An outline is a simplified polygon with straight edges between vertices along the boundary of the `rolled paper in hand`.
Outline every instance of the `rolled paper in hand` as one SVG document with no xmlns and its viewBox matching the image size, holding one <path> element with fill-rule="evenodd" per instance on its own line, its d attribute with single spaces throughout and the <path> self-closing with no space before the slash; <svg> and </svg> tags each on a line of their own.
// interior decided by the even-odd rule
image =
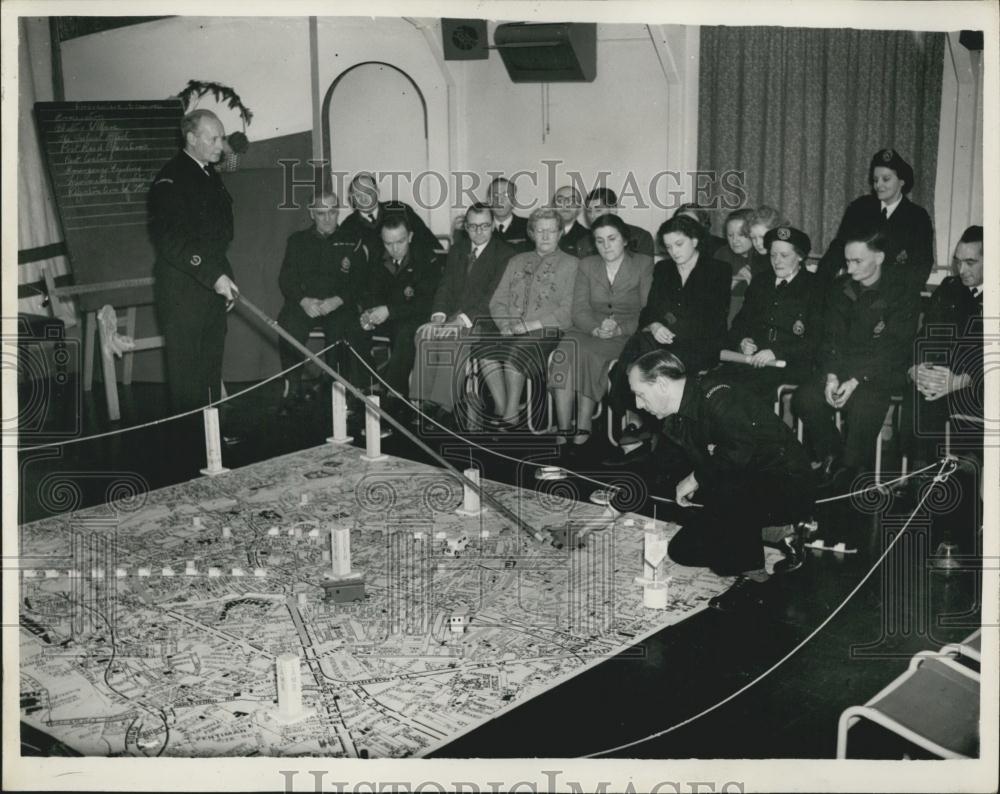
<svg viewBox="0 0 1000 794">
<path fill-rule="evenodd" d="M 752 357 L 738 352 L 727 350 L 721 350 L 719 356 L 720 361 L 750 365 Z M 765 363 L 765 366 L 771 367 L 786 368 L 786 361 L 777 359 Z"/>
</svg>

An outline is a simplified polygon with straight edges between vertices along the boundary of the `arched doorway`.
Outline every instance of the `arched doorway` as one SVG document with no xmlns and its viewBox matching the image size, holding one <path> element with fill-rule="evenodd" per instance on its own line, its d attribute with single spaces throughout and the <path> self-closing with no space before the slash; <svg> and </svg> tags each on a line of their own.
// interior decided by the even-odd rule
<svg viewBox="0 0 1000 794">
<path fill-rule="evenodd" d="M 415 179 L 428 168 L 428 133 L 426 102 L 418 86 L 406 72 L 388 63 L 373 61 L 352 66 L 336 78 L 326 93 L 323 106 L 323 156 L 330 163 L 334 187 L 346 203 L 346 188 L 351 176 L 364 169 L 380 174 L 380 195 L 383 200 L 396 199 L 410 203 L 425 222 L 430 218 L 424 201 L 418 201 L 415 192 Z M 423 179 L 426 200 L 428 179 Z"/>
</svg>

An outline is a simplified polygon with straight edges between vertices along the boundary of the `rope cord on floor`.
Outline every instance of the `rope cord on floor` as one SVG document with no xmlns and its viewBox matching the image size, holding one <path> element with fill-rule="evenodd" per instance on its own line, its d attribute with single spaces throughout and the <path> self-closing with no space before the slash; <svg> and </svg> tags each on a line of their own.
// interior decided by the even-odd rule
<svg viewBox="0 0 1000 794">
<path fill-rule="evenodd" d="M 201 407 L 141 424 L 115 429 L 92 435 L 83 437 L 61 440 L 18 449 L 18 453 L 32 452 L 37 450 L 80 443 L 121 434 L 154 426 L 193 415 L 202 411 L 206 408 L 214 407 L 227 402 L 261 387 L 303 365 L 307 363 L 309 359 L 304 359 L 270 376 L 266 379 L 250 386 L 240 391 L 226 396 Z M 338 340 L 321 349 L 316 355 L 321 355 L 341 342 Z"/>
<path fill-rule="evenodd" d="M 748 690 L 767 677 L 803 648 L 842 611 L 847 604 L 861 589 L 883 562 L 907 529 L 934 488 L 928 487 L 904 524 L 890 541 L 884 551 L 855 586 L 822 622 L 794 647 L 776 662 L 749 682 L 720 701 L 669 727 L 635 740 L 581 756 L 585 758 L 595 758 L 630 748 L 661 737 L 689 724 L 718 709 Z M 945 459 L 934 479 L 934 484 L 944 483 L 957 467 L 957 461 L 953 459 Z"/>
</svg>

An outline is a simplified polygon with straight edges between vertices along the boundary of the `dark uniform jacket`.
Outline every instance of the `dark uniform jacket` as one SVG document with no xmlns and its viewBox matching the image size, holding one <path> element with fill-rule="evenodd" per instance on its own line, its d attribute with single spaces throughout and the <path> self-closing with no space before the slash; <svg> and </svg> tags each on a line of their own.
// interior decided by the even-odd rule
<svg viewBox="0 0 1000 794">
<path fill-rule="evenodd" d="M 164 165 L 155 179 L 149 194 L 149 231 L 156 253 L 155 271 L 158 278 L 157 290 L 170 289 L 203 288 L 212 290 L 217 279 L 224 274 L 233 278 L 233 271 L 227 256 L 227 248 L 233 237 L 232 200 L 220 177 L 210 165 L 208 175 L 191 156 L 182 151 Z M 191 279 L 176 278 L 176 274 L 183 274 Z"/>
<path fill-rule="evenodd" d="M 387 213 L 404 213 L 413 232 L 411 246 L 417 246 L 429 252 L 435 251 L 438 247 L 437 239 L 423 221 L 407 203 L 396 201 L 379 202 L 374 224 L 370 223 L 360 210 L 355 210 L 348 215 L 339 226 L 346 234 L 361 238 L 367 251 L 369 263 L 381 263 L 384 249 L 378 225 Z"/>
<path fill-rule="evenodd" d="M 294 233 L 287 240 L 285 255 L 279 276 L 279 287 L 288 304 L 297 304 L 305 297 L 324 299 L 336 296 L 341 298 L 346 306 L 356 309 L 357 281 L 363 276 L 366 260 L 362 240 L 339 227 L 331 234 L 327 236 L 320 234 L 314 225 L 307 229 Z"/>
<path fill-rule="evenodd" d="M 959 277 L 951 276 L 942 281 L 930 298 L 915 348 L 914 363 L 929 363 L 946 365 L 954 374 L 969 374 L 972 381 L 971 388 L 976 395 L 981 407 L 983 396 L 983 357 L 984 349 L 982 292 L 975 298 Z"/>
<path fill-rule="evenodd" d="M 445 265 L 443 277 L 434 297 L 431 313 L 441 312 L 450 317 L 460 312 L 464 313 L 474 325 L 478 318 L 488 318 L 490 314 L 489 303 L 509 260 L 516 253 L 514 248 L 494 234 L 470 268 L 469 263 L 473 247 L 467 236 L 450 249 Z"/>
<path fill-rule="evenodd" d="M 409 251 L 394 274 L 391 260 L 383 249 L 380 261 L 368 263 L 362 285 L 359 291 L 360 305 L 363 310 L 382 305 L 388 306 L 390 321 L 400 322 L 409 321 L 422 322 L 430 318 L 432 304 L 441 275 L 439 262 L 432 253 L 411 244 Z"/>
<path fill-rule="evenodd" d="M 710 375 L 699 379 L 687 377 L 678 411 L 663 421 L 663 434 L 685 452 L 700 486 L 710 490 L 737 476 L 748 474 L 809 478 L 811 470 L 807 454 L 790 429 L 774 412 L 769 404 L 749 398 L 736 387 L 716 382 Z"/>
<path fill-rule="evenodd" d="M 677 336 L 670 348 L 683 362 L 688 370 L 693 372 L 713 366 L 718 362 L 718 355 L 726 340 L 731 278 L 729 265 L 701 255 L 683 287 L 675 263 L 670 259 L 662 260 L 654 266 L 653 280 L 645 306 L 640 313 L 638 326 L 640 331 L 653 322 L 660 322 Z"/>
<path fill-rule="evenodd" d="M 892 250 L 887 252 L 886 261 L 909 274 L 910 284 L 919 291 L 925 285 L 934 262 L 933 245 L 933 229 L 930 217 L 924 209 L 903 196 L 888 221 L 881 218 L 881 202 L 876 196 L 869 194 L 860 197 L 849 204 L 838 229 L 837 235 L 820 261 L 817 272 L 828 281 L 832 280 L 841 268 L 845 267 L 844 246 L 844 236 L 849 230 L 884 225 L 892 242 Z"/>
<path fill-rule="evenodd" d="M 654 256 L 654 245 L 652 235 L 644 229 L 627 223 L 628 238 L 626 248 L 627 252 L 643 254 L 652 257 Z M 598 253 L 589 230 L 587 235 L 579 240 L 577 247 L 580 258 Z"/>
<path fill-rule="evenodd" d="M 822 330 L 822 292 L 820 280 L 803 267 L 791 281 L 779 289 L 773 272 L 754 278 L 747 289 L 743 306 L 733 321 L 730 336 L 730 346 L 737 351 L 743 338 L 751 338 L 760 350 L 771 349 L 778 359 L 786 360 L 789 369 L 794 369 L 804 374 L 811 371 Z"/>
<path fill-rule="evenodd" d="M 581 225 L 578 221 L 574 221 L 568 232 L 564 232 L 560 238 L 559 243 L 559 248 L 566 253 L 581 259 L 581 255 L 578 252 L 578 247 L 582 240 L 589 238 L 590 232 L 587 228 Z"/>
<path fill-rule="evenodd" d="M 910 361 L 919 312 L 919 294 L 912 289 L 906 275 L 895 275 L 883 269 L 881 280 L 871 288 L 866 288 L 845 275 L 837 280 L 827 298 L 823 340 L 821 346 L 819 369 L 821 374 L 833 373 L 843 382 L 853 377 L 859 381 L 895 391 L 903 387 Z"/>
<path fill-rule="evenodd" d="M 533 248 L 533 243 L 528 236 L 528 228 L 527 219 L 512 213 L 508 226 L 505 231 L 501 231 L 495 227 L 494 232 L 494 237 L 498 237 L 509 244 L 519 253 Z"/>
</svg>

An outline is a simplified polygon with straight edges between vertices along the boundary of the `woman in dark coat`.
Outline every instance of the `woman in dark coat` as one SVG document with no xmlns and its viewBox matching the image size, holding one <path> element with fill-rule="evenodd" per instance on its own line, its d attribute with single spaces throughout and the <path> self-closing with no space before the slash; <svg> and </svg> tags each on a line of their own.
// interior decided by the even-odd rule
<svg viewBox="0 0 1000 794">
<path fill-rule="evenodd" d="M 612 374 L 611 405 L 618 415 L 623 411 L 637 412 L 627 377 L 628 366 L 644 353 L 657 349 L 668 350 L 678 357 L 692 376 L 715 365 L 727 335 L 727 317 L 730 299 L 731 270 L 729 266 L 700 252 L 701 242 L 706 233 L 703 226 L 691 218 L 679 213 L 659 227 L 657 237 L 669 256 L 655 265 L 652 284 L 646 304 L 639 316 L 638 330 L 626 343 Z M 626 437 L 632 436 L 641 422 L 653 426 L 655 420 L 648 414 L 642 417 L 633 413 L 635 427 L 626 428 Z"/>
<path fill-rule="evenodd" d="M 817 272 L 828 284 L 845 267 L 844 252 L 844 236 L 853 230 L 877 226 L 888 234 L 892 249 L 887 258 L 891 266 L 909 272 L 908 283 L 918 291 L 924 287 L 934 263 L 933 246 L 933 226 L 927 211 L 907 198 L 914 185 L 913 168 L 892 148 L 880 150 L 873 156 L 869 169 L 869 182 L 872 186 L 872 192 L 856 199 L 849 204 L 843 216 L 837 235 L 820 261 Z"/>
<path fill-rule="evenodd" d="M 821 329 L 822 293 L 820 279 L 804 268 L 810 249 L 810 239 L 804 232 L 786 225 L 766 232 L 765 244 L 770 256 L 769 274 L 756 276 L 748 288 L 743 306 L 733 321 L 729 340 L 731 349 L 750 357 L 749 364 L 736 363 L 724 364 L 714 375 L 724 382 L 738 384 L 763 402 L 774 403 L 779 384 L 800 384 L 811 374 Z M 785 361 L 786 366 L 782 368 L 767 365 L 777 360 Z"/>
</svg>

